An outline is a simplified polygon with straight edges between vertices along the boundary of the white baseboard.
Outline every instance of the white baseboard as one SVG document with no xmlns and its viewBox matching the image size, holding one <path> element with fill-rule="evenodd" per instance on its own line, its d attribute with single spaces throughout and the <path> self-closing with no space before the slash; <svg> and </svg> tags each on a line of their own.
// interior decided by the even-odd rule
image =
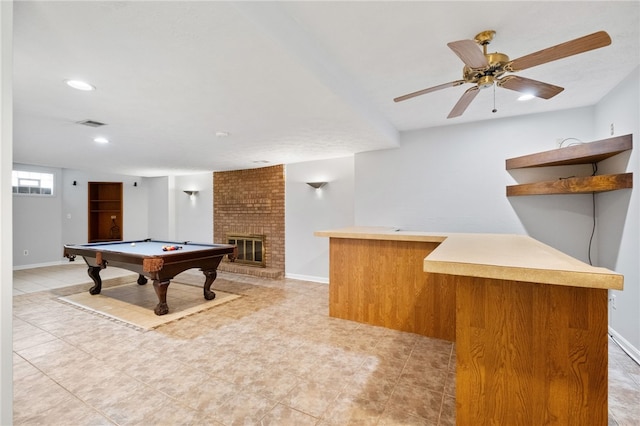
<svg viewBox="0 0 640 426">
<path fill-rule="evenodd" d="M 19 270 L 31 269 L 36 268 L 52 266 L 64 265 L 69 263 L 73 264 L 74 263 L 67 261 L 69 260 L 61 260 L 59 261 L 49 262 L 36 264 L 20 265 L 14 265 L 13 268 L 14 271 Z"/>
<path fill-rule="evenodd" d="M 315 282 L 319 283 L 328 284 L 329 282 L 328 278 L 324 277 L 310 276 L 305 275 L 293 274 L 286 273 L 284 278 L 287 278 L 305 281 Z"/>
<path fill-rule="evenodd" d="M 637 363 L 640 364 L 640 349 L 636 348 L 629 342 L 612 328 L 609 325 L 608 331 L 611 336 L 623 350 L 626 353 Z"/>
</svg>

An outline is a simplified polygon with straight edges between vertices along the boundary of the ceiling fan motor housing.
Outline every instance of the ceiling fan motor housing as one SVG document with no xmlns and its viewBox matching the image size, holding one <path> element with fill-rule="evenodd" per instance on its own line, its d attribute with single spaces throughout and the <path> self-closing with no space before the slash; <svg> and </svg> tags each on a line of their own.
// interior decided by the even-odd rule
<svg viewBox="0 0 640 426">
<path fill-rule="evenodd" d="M 491 87 L 497 78 L 503 75 L 506 71 L 504 67 L 509 61 L 509 57 L 503 53 L 496 52 L 485 54 L 485 56 L 489 65 L 488 68 L 477 70 L 479 69 L 473 69 L 467 66 L 463 67 L 463 79 L 468 83 L 477 84 L 480 89 L 484 88 Z"/>
</svg>

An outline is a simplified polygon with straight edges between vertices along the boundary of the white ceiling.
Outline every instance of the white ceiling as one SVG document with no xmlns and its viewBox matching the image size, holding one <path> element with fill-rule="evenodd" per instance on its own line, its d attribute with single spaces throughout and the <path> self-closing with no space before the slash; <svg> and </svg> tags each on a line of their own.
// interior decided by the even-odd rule
<svg viewBox="0 0 640 426">
<path fill-rule="evenodd" d="M 638 65 L 640 53 L 639 1 L 555 2 L 458 2 L 230 2 L 196 1 L 153 2 L 145 1 L 103 2 L 16 1 L 14 8 L 14 162 L 145 176 L 173 175 L 249 168 L 339 157 L 361 152 L 398 146 L 401 131 L 594 105 Z M 565 87 L 564 92 L 549 100 L 517 101 L 518 92 L 499 88 L 494 92 L 497 112 L 493 114 L 494 89 L 483 90 L 461 118 L 445 119 L 468 85 L 449 88 L 396 104 L 393 97 L 462 78 L 462 63 L 445 43 L 470 38 L 488 28 L 498 32 L 488 50 L 506 53 L 511 59 L 601 30 L 609 32 L 613 45 L 519 72 L 521 76 Z M 84 79 L 98 88 L 92 92 L 77 91 L 64 85 L 64 79 Z M 95 129 L 75 124 L 86 118 L 108 124 Z M 95 136 L 106 136 L 112 142 L 102 146 L 92 141 Z M 229 137 L 215 137 L 217 131 L 229 132 Z"/>
</svg>

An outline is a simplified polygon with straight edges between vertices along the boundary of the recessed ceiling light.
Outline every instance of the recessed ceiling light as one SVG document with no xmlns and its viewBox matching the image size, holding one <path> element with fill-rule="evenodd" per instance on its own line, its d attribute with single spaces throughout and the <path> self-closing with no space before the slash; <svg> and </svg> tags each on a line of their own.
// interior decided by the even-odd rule
<svg viewBox="0 0 640 426">
<path fill-rule="evenodd" d="M 83 81 L 77 80 L 65 80 L 65 83 L 69 86 L 78 90 L 87 91 L 92 91 L 97 89 L 92 85 Z"/>
<path fill-rule="evenodd" d="M 94 142 L 104 144 L 109 143 L 109 140 L 107 138 L 101 137 L 96 137 L 95 139 L 94 137 Z"/>
<path fill-rule="evenodd" d="M 225 137 L 229 136 L 229 133 L 224 131 L 217 131 L 215 134 L 216 137 Z"/>
<path fill-rule="evenodd" d="M 533 99 L 535 96 L 531 94 L 523 94 L 517 99 L 520 101 L 524 101 Z"/>
</svg>

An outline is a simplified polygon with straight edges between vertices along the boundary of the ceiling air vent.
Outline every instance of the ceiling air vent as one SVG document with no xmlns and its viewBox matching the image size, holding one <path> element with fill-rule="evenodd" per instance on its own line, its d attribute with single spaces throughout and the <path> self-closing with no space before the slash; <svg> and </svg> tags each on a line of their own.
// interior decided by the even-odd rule
<svg viewBox="0 0 640 426">
<path fill-rule="evenodd" d="M 98 127 L 106 125 L 105 123 L 97 122 L 99 121 L 89 120 L 85 120 L 77 122 L 77 124 L 85 125 L 91 127 Z"/>
</svg>

